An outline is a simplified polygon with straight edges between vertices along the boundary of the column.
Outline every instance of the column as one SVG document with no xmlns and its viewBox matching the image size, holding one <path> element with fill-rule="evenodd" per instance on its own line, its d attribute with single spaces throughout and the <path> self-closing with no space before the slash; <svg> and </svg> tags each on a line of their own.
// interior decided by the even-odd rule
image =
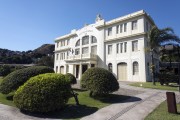
<svg viewBox="0 0 180 120">
<path fill-rule="evenodd" d="M 81 79 L 82 73 L 82 64 L 80 62 L 79 69 L 79 79 Z"/>
</svg>

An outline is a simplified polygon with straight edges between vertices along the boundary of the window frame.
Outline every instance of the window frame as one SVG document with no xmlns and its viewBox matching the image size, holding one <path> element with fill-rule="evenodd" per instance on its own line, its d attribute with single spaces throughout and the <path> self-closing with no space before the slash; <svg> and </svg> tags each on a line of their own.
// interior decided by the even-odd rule
<svg viewBox="0 0 180 120">
<path fill-rule="evenodd" d="M 138 27 L 137 23 L 138 25 L 137 20 L 133 20 L 135 21 L 132 21 L 132 27 L 131 25 L 132 29 L 133 30 L 137 30 L 138 28 Z"/>
<path fill-rule="evenodd" d="M 132 41 L 132 52 L 137 52 L 138 51 L 138 40 Z M 137 43 L 136 47 L 135 47 L 135 43 Z M 136 49 L 135 49 L 136 48 Z"/>
<path fill-rule="evenodd" d="M 112 36 L 112 27 L 110 27 L 107 29 L 108 35 L 108 36 Z"/>
<path fill-rule="evenodd" d="M 108 55 L 111 55 L 112 54 L 112 45 L 108 45 Z M 111 48 L 111 49 L 110 49 Z M 111 51 L 110 51 L 111 50 Z"/>
<path fill-rule="evenodd" d="M 133 75 L 139 75 L 139 63 L 136 61 L 134 61 L 133 64 Z"/>
</svg>

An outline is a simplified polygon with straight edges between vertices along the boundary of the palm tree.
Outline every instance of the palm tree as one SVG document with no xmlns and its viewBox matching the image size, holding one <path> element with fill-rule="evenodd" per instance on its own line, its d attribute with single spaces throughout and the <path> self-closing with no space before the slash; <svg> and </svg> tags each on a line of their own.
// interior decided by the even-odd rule
<svg viewBox="0 0 180 120">
<path fill-rule="evenodd" d="M 154 59 L 154 53 L 156 53 L 157 55 L 158 51 L 158 47 L 162 45 L 161 44 L 165 42 L 174 41 L 180 43 L 180 41 L 179 37 L 175 35 L 173 29 L 168 27 L 166 28 L 160 29 L 156 26 L 153 26 L 148 35 L 150 41 L 149 43 L 150 47 L 149 45 L 150 49 L 149 47 L 151 53 L 152 67 L 152 77 L 153 85 L 155 85 L 155 74 Z"/>
</svg>

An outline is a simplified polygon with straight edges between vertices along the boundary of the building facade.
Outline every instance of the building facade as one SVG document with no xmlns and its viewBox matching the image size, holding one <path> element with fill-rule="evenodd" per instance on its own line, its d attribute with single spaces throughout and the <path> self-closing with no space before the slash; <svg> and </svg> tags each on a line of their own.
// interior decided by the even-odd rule
<svg viewBox="0 0 180 120">
<path fill-rule="evenodd" d="M 101 67 L 107 69 L 113 73 L 118 80 L 123 81 L 134 81 L 145 82 L 151 80 L 151 72 L 150 68 L 151 62 L 150 52 L 145 50 L 149 44 L 149 40 L 147 34 L 153 25 L 155 25 L 153 20 L 151 18 L 145 11 L 142 10 L 137 12 L 126 15 L 109 21 L 105 21 L 100 15 L 97 15 L 96 19 L 94 24 L 86 25 L 82 28 L 78 30 L 72 30 L 69 34 L 59 37 L 55 39 L 55 60 L 54 69 L 56 73 L 60 73 L 64 74 L 66 73 L 70 73 L 74 74 L 76 78 L 80 79 L 82 75 L 88 68 L 95 67 Z M 155 62 L 156 70 L 158 70 L 158 58 L 157 56 Z"/>
</svg>

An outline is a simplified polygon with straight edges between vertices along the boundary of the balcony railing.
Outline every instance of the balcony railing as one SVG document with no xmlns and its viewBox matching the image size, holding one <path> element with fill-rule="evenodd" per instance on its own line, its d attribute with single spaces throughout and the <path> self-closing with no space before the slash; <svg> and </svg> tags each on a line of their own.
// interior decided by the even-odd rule
<svg viewBox="0 0 180 120">
<path fill-rule="evenodd" d="M 64 60 L 68 61 L 79 60 L 97 60 L 97 55 L 90 53 L 86 54 L 76 55 L 66 56 L 68 57 Z"/>
</svg>

